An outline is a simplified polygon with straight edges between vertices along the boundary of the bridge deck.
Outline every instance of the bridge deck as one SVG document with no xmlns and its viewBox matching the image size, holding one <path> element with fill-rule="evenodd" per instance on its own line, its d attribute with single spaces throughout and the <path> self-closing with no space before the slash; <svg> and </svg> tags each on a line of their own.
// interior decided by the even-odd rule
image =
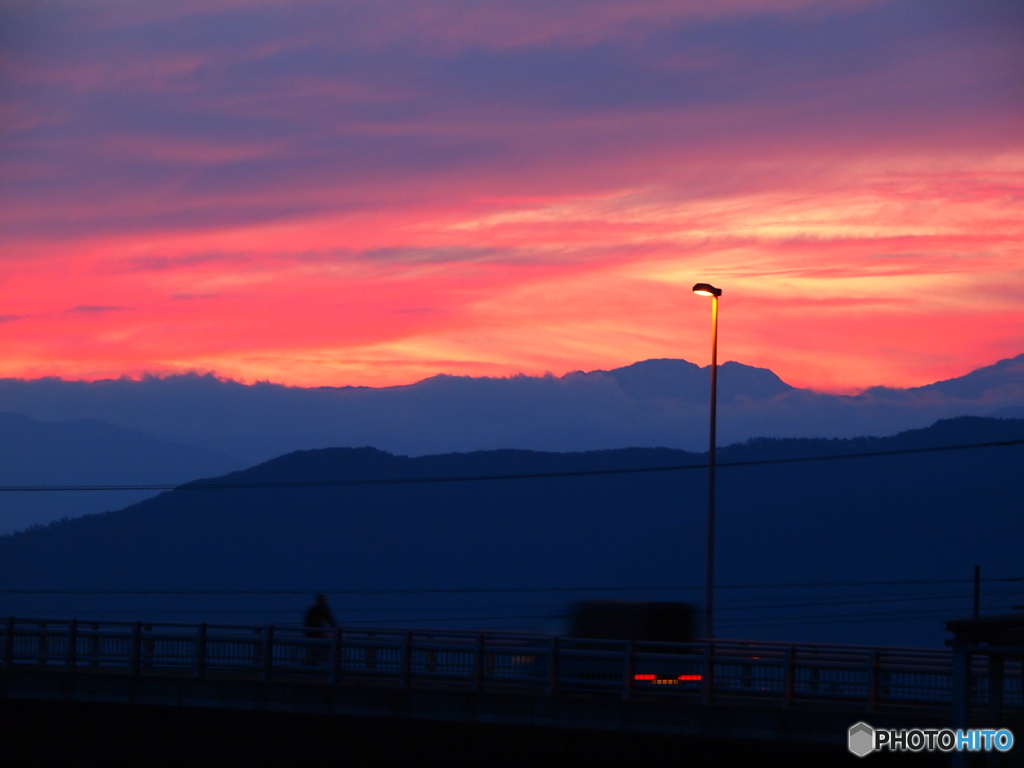
<svg viewBox="0 0 1024 768">
<path fill-rule="evenodd" d="M 948 726 L 952 707 L 953 661 L 950 651 L 712 640 L 683 644 L 587 640 L 509 633 L 355 629 L 339 628 L 311 637 L 304 628 L 65 621 L 10 619 L 0 622 L 0 694 L 6 698 L 205 708 L 482 723 L 845 744 L 845 729 L 859 718 L 896 726 Z M 1005 665 L 1001 700 L 1010 713 L 1021 711 L 1021 664 L 1016 660 Z M 989 701 L 987 661 L 981 656 L 971 670 L 971 704 L 983 712 Z"/>
</svg>

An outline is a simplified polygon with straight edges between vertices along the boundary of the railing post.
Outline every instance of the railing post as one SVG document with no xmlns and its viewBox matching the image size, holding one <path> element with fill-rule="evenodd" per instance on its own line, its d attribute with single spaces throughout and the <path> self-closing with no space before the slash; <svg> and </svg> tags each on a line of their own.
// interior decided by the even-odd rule
<svg viewBox="0 0 1024 768">
<path fill-rule="evenodd" d="M 987 659 L 988 673 L 988 716 L 991 723 L 997 724 L 1002 721 L 1003 699 L 1004 657 L 998 654 L 990 654 Z"/>
<path fill-rule="evenodd" d="M 412 662 L 412 630 L 406 630 L 403 637 L 402 661 L 401 676 L 401 683 L 403 687 L 409 687 L 411 682 Z"/>
<path fill-rule="evenodd" d="M 365 652 L 365 667 L 371 670 L 376 670 L 377 650 L 376 648 L 372 643 L 376 633 L 370 632 L 367 636 L 369 642 Z"/>
<path fill-rule="evenodd" d="M 90 664 L 92 666 L 98 666 L 100 662 L 100 658 L 101 644 L 99 634 L 99 626 L 98 622 L 92 622 L 91 624 L 92 636 L 90 640 L 90 651 L 89 651 L 91 659 Z"/>
<path fill-rule="evenodd" d="M 266 683 L 270 682 L 272 676 L 273 658 L 273 643 L 274 627 L 271 625 L 265 629 L 263 648 L 262 671 L 262 680 Z"/>
<path fill-rule="evenodd" d="M 139 671 L 139 667 L 141 644 L 141 622 L 137 621 L 133 624 L 130 640 L 129 660 L 129 667 L 132 675 L 137 675 Z"/>
<path fill-rule="evenodd" d="M 38 663 L 43 665 L 47 664 L 49 651 L 48 635 L 46 634 L 47 624 L 44 622 L 39 622 L 38 624 L 40 631 L 37 640 L 37 659 Z"/>
<path fill-rule="evenodd" d="M 631 639 L 626 642 L 624 665 L 623 694 L 623 698 L 627 700 L 631 697 L 632 690 L 634 682 L 635 667 L 634 650 L 634 643 Z"/>
<path fill-rule="evenodd" d="M 195 676 L 202 678 L 205 674 L 207 650 L 206 644 L 207 634 L 207 624 L 202 622 L 199 626 L 197 636 L 197 643 L 195 663 Z"/>
<path fill-rule="evenodd" d="M 791 645 L 786 650 L 784 695 L 786 707 L 793 705 L 795 696 L 796 660 L 796 647 Z"/>
<path fill-rule="evenodd" d="M 73 671 L 76 664 L 77 625 L 77 620 L 73 618 L 69 622 L 68 626 L 67 643 L 65 657 L 65 666 L 67 671 Z"/>
<path fill-rule="evenodd" d="M 5 669 L 9 669 L 13 666 L 14 652 L 15 620 L 13 617 L 8 617 L 6 621 L 5 640 L 3 662 Z"/>
<path fill-rule="evenodd" d="M 152 625 L 145 625 L 145 638 L 142 645 L 142 655 L 141 662 L 143 667 L 152 667 L 154 663 L 155 651 L 155 641 L 152 636 Z"/>
<path fill-rule="evenodd" d="M 557 688 L 558 672 L 558 664 L 559 638 L 556 636 L 551 638 L 550 644 L 548 664 L 547 694 L 554 694 Z"/>
<path fill-rule="evenodd" d="M 476 634 L 476 641 L 474 659 L 474 663 L 473 686 L 475 691 L 481 691 L 484 678 L 484 634 L 481 632 Z"/>
<path fill-rule="evenodd" d="M 331 683 L 335 685 L 339 684 L 341 679 L 343 648 L 343 630 L 339 627 L 335 627 L 332 646 L 331 671 Z"/>
<path fill-rule="evenodd" d="M 715 662 L 714 645 L 714 640 L 708 639 L 706 642 L 704 672 L 704 703 L 708 704 L 712 703 L 714 696 L 714 666 Z"/>
<path fill-rule="evenodd" d="M 968 727 L 972 681 L 972 654 L 963 647 L 954 647 L 953 652 L 952 679 L 953 694 L 952 711 L 952 728 L 956 730 L 964 730 Z M 958 750 L 953 752 L 952 765 L 956 768 L 962 768 L 967 765 L 967 752 Z"/>
<path fill-rule="evenodd" d="M 426 671 L 431 674 L 436 673 L 437 669 L 436 658 L 436 649 L 431 648 L 425 651 L 425 655 Z M 434 635 L 427 635 L 425 640 L 429 643 L 434 643 Z"/>
<path fill-rule="evenodd" d="M 879 701 L 879 681 L 881 664 L 880 661 L 880 653 L 878 649 L 874 649 L 870 655 L 869 684 L 868 701 L 869 711 L 876 711 Z"/>
</svg>

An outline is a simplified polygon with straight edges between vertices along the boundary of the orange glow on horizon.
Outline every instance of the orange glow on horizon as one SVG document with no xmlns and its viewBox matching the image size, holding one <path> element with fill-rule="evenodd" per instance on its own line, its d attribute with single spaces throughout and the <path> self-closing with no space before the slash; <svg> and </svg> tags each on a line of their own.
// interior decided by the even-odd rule
<svg viewBox="0 0 1024 768">
<path fill-rule="evenodd" d="M 516 238 L 506 222 L 496 242 L 488 229 L 430 228 L 430 213 L 392 219 L 382 228 L 360 217 L 265 225 L 204 234 L 187 232 L 89 239 L 76 244 L 74 260 L 52 249 L 40 260 L 38 244 L 21 243 L 22 267 L 5 277 L 9 299 L 0 332 L 6 353 L 0 365 L 0 376 L 90 379 L 199 371 L 245 382 L 267 380 L 296 386 L 403 385 L 437 374 L 503 376 L 617 367 L 650 358 L 679 357 L 705 365 L 705 310 L 684 299 L 695 275 L 709 274 L 728 291 L 720 312 L 722 358 L 772 369 L 793 386 L 848 393 L 874 385 L 915 386 L 950 377 L 1016 354 L 1021 314 L 1015 291 L 1023 290 L 1024 224 L 1006 219 L 982 235 L 969 229 L 937 235 L 776 241 L 732 236 L 729 221 L 718 221 L 716 239 L 664 244 L 659 235 L 644 246 L 609 244 L 593 217 L 613 214 L 604 198 L 596 202 L 572 201 L 573 221 L 560 224 L 570 239 L 537 241 L 530 221 Z M 647 238 L 646 215 L 632 192 L 618 202 Z M 540 203 L 528 220 L 564 204 Z M 921 355 L 941 337 L 943 354 Z M 802 215 L 821 219 L 827 214 L 812 207 Z M 654 219 L 668 222 L 668 210 L 661 205 Z M 834 339 L 857 337 L 837 350 Z M 737 200 L 737 216 L 747 208 Z"/>
</svg>

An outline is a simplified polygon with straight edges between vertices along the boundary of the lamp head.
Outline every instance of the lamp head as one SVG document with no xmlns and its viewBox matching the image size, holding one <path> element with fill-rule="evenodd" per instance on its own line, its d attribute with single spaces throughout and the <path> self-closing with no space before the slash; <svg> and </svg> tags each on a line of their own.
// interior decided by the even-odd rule
<svg viewBox="0 0 1024 768">
<path fill-rule="evenodd" d="M 699 283 L 694 285 L 692 290 L 695 294 L 705 296 L 718 297 L 722 295 L 722 290 L 706 283 Z"/>
</svg>

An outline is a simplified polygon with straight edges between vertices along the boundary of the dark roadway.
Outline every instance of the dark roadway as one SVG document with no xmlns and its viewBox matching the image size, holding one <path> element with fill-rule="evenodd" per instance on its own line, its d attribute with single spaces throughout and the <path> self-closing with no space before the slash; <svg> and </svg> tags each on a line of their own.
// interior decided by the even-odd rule
<svg viewBox="0 0 1024 768">
<path fill-rule="evenodd" d="M 894 765 L 949 766 L 949 755 L 912 754 L 896 759 L 891 755 L 874 753 L 861 761 L 839 746 L 777 744 L 763 741 L 705 740 L 691 737 L 514 726 L 450 723 L 278 713 L 7 700 L 0 703 L 0 762 L 4 765 L 153 765 L 428 766 L 663 766 L 856 766 L 867 767 Z"/>
</svg>

